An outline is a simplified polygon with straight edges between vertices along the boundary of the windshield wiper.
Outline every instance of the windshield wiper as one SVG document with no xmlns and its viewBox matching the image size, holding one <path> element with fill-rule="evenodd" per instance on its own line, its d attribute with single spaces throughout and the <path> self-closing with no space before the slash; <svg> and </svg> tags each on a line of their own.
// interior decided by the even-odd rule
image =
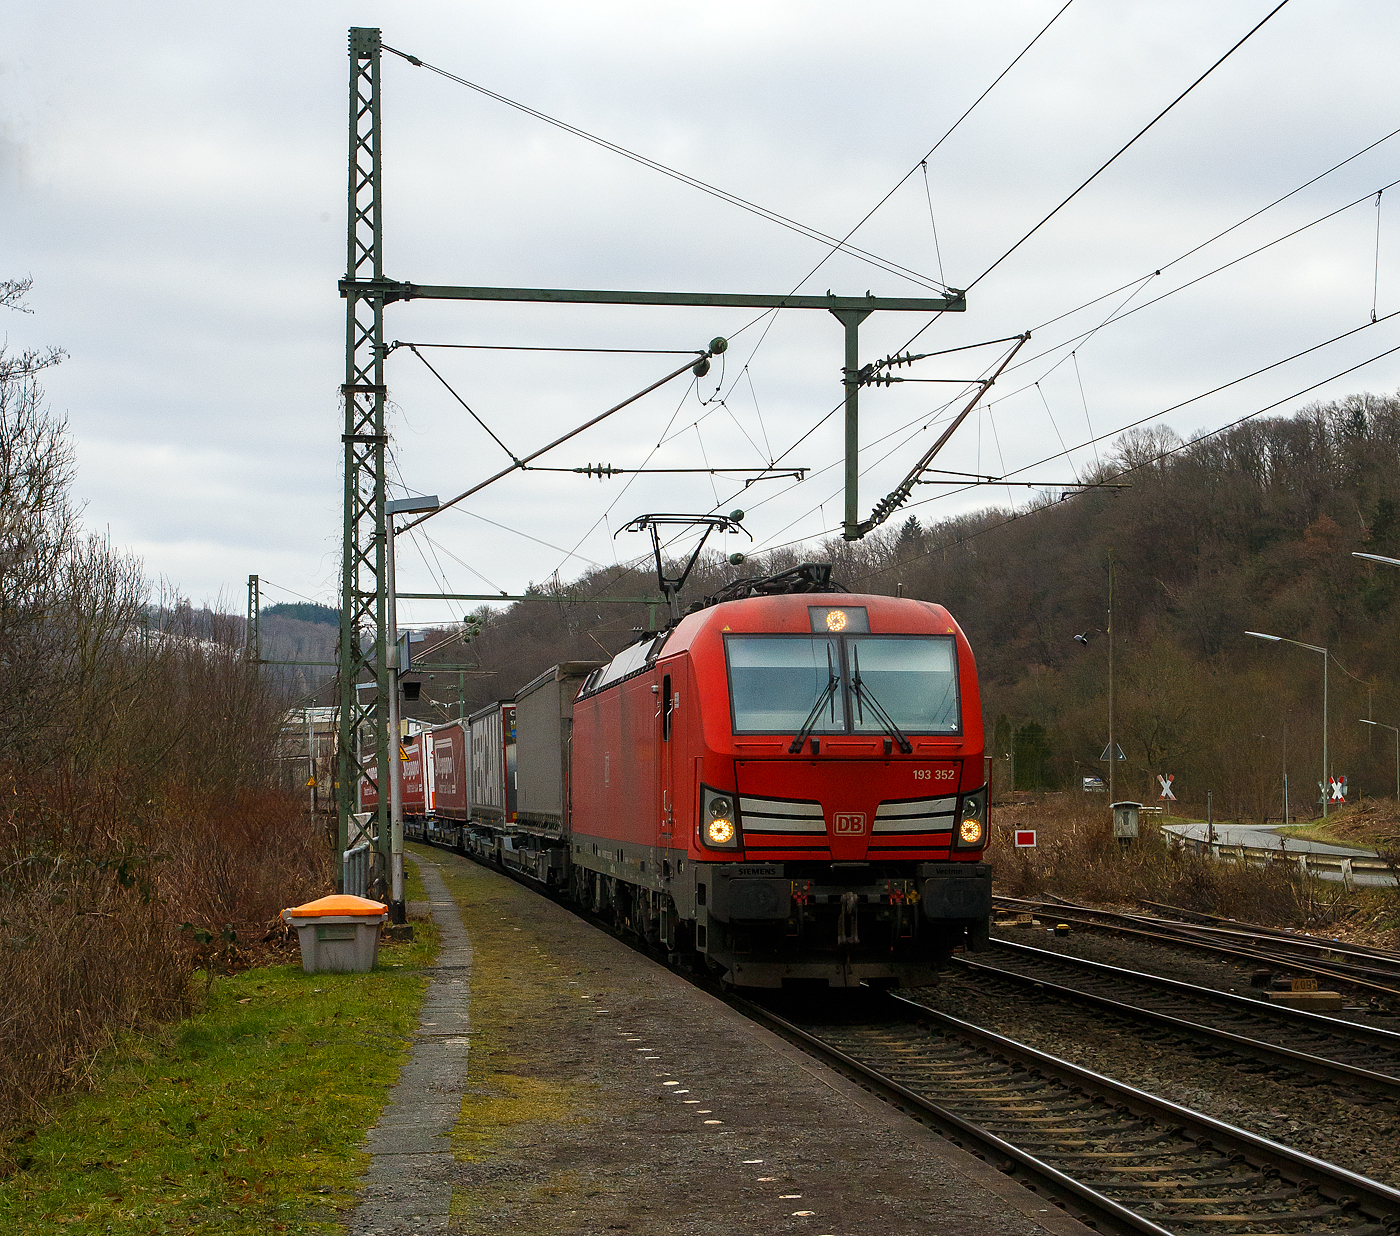
<svg viewBox="0 0 1400 1236">
<path fill-rule="evenodd" d="M 850 646 L 854 675 L 852 684 L 858 711 L 858 723 L 863 723 L 863 714 L 862 703 L 868 702 L 876 719 L 888 734 L 894 738 L 902 754 L 912 754 L 912 744 L 896 724 L 868 686 L 863 683 L 859 665 L 858 648 L 853 640 Z"/>
<path fill-rule="evenodd" d="M 803 725 L 790 745 L 788 754 L 796 754 L 800 752 L 827 702 L 833 698 L 839 685 L 839 678 L 834 668 L 831 647 L 828 643 L 827 648 L 828 671 L 829 675 L 827 684 L 816 700 Z"/>
</svg>

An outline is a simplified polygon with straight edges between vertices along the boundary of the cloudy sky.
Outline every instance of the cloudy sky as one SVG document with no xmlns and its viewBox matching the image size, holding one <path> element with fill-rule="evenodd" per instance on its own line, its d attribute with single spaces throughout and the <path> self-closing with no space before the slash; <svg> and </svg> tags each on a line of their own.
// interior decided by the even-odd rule
<svg viewBox="0 0 1400 1236">
<path fill-rule="evenodd" d="M 33 276 L 32 316 L 5 315 L 8 346 L 59 343 L 71 357 L 46 383 L 77 442 L 85 516 L 189 597 L 240 607 L 248 573 L 268 580 L 265 598 L 336 600 L 339 547 L 345 243 L 347 26 L 378 25 L 387 44 L 821 231 L 842 236 L 914 168 L 853 241 L 895 264 L 970 291 L 966 314 L 942 316 L 917 343 L 930 352 L 1033 330 L 1031 342 L 939 458 L 951 470 L 1066 483 L 1112 446 L 1084 443 L 1360 326 L 1358 333 L 1163 417 L 1187 437 L 1263 407 L 1400 387 L 1400 352 L 1292 399 L 1294 393 L 1400 345 L 1400 318 L 1368 324 L 1400 308 L 1400 188 L 1375 196 L 1400 174 L 1398 135 L 1187 257 L 1189 251 L 1400 127 L 1393 82 L 1400 9 L 1380 0 L 1293 0 L 1101 177 L 983 280 L 979 275 L 1275 6 L 1275 0 L 1076 0 L 921 168 L 925 153 L 1061 7 L 1063 0 L 950 3 L 393 3 L 108 4 L 19 1 L 0 49 L 0 276 Z M 833 416 L 787 453 L 841 398 L 842 331 L 825 312 L 675 309 L 414 302 L 388 309 L 389 338 L 434 343 L 688 350 L 724 334 L 733 344 L 705 381 L 679 379 L 539 461 L 561 466 L 725 467 L 730 476 L 517 474 L 423 526 L 431 539 L 401 546 L 401 590 L 506 591 L 642 553 L 642 538 L 617 530 L 641 512 L 744 508 L 759 548 L 821 535 L 840 523 L 842 420 Z M 431 73 L 384 57 L 385 273 L 418 283 L 788 293 L 830 250 Z M 426 349 L 423 354 L 515 454 L 524 454 L 668 373 L 682 359 L 661 355 Z M 508 458 L 406 347 L 388 362 L 395 483 L 448 497 L 497 470 Z M 912 384 L 862 393 L 862 515 L 935 438 L 954 384 Z M 813 293 L 932 295 L 926 285 L 838 254 L 802 285 Z M 1027 493 L 920 487 L 913 512 L 926 522 Z M 898 349 L 929 317 L 890 312 L 862 327 L 862 361 Z M 1000 355 L 996 346 L 923 362 L 907 376 L 975 378 Z M 743 486 L 743 476 L 779 457 L 809 475 Z M 404 614 L 422 621 L 461 612 L 435 602 Z"/>
</svg>

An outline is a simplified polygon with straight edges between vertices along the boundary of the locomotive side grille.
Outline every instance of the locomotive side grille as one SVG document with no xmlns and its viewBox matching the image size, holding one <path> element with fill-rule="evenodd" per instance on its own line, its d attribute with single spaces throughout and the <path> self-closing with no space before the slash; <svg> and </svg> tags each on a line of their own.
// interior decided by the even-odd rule
<svg viewBox="0 0 1400 1236">
<path fill-rule="evenodd" d="M 886 802 L 878 806 L 872 830 L 874 834 L 891 833 L 906 834 L 940 832 L 949 833 L 952 828 L 957 799 L 954 795 L 949 797 Z"/>
<path fill-rule="evenodd" d="M 741 797 L 739 803 L 745 834 L 779 833 L 789 835 L 826 836 L 826 829 L 822 807 L 820 802 Z"/>
</svg>

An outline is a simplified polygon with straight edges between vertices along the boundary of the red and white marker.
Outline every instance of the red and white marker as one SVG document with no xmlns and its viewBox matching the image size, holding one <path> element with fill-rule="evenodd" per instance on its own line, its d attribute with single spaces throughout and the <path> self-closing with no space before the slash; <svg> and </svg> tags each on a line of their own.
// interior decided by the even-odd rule
<svg viewBox="0 0 1400 1236">
<path fill-rule="evenodd" d="M 1014 844 L 1016 848 L 1036 848 L 1036 830 L 1014 830 Z"/>
</svg>

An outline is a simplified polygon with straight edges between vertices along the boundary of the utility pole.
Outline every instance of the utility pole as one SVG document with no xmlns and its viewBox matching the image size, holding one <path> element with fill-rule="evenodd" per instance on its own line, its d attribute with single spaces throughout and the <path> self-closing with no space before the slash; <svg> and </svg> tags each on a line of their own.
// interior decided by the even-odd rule
<svg viewBox="0 0 1400 1236">
<path fill-rule="evenodd" d="M 354 27 L 349 32 L 349 138 L 346 277 L 341 288 L 346 300 L 343 457 L 344 488 L 341 595 L 338 667 L 340 693 L 337 760 L 339 844 L 342 851 L 350 847 L 350 821 L 356 807 L 356 789 L 364 768 L 357 751 L 357 736 L 363 723 L 372 723 L 374 765 L 381 789 L 376 812 L 378 876 L 382 882 L 389 869 L 388 795 L 385 791 L 389 756 L 384 523 L 385 483 L 384 363 L 385 359 L 380 130 L 380 30 Z M 371 702 L 362 702 L 355 686 L 367 672 L 377 686 Z"/>
<path fill-rule="evenodd" d="M 411 635 L 400 639 L 397 625 L 396 592 L 395 515 L 435 510 L 439 503 L 435 496 L 403 498 L 385 503 L 384 539 L 385 543 L 387 639 L 389 643 L 388 666 L 389 683 L 388 702 L 388 724 L 390 733 L 389 778 L 390 824 L 390 912 L 393 923 L 401 924 L 406 921 L 406 907 L 404 898 L 403 769 L 402 743 L 403 737 L 400 716 L 400 676 L 410 668 Z M 420 742 L 420 771 L 426 775 L 427 762 Z"/>
<path fill-rule="evenodd" d="M 304 711 L 307 724 L 308 762 L 309 772 L 308 776 L 309 806 L 313 823 L 315 818 L 317 789 L 316 782 L 315 738 L 314 729 L 314 716 L 312 708 L 309 704 Z"/>
<path fill-rule="evenodd" d="M 260 601 L 259 576 L 255 574 L 248 576 L 247 616 L 245 630 L 246 658 L 254 664 L 260 663 L 261 657 L 259 621 Z"/>
<path fill-rule="evenodd" d="M 858 501 L 859 471 L 859 388 L 861 384 L 859 358 L 858 327 L 869 315 L 869 310 L 851 309 L 832 310 L 833 315 L 842 323 L 845 333 L 845 364 L 843 368 L 843 381 L 845 389 L 845 501 L 842 538 L 852 542 L 862 537 Z"/>
</svg>

